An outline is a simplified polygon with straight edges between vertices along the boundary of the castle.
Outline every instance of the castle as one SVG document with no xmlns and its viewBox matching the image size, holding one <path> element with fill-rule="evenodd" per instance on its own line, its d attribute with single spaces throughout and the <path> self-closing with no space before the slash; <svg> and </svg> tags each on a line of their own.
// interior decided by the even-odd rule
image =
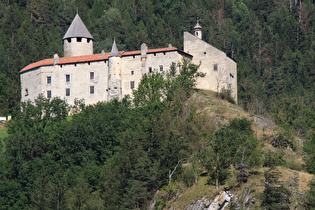
<svg viewBox="0 0 315 210">
<path fill-rule="evenodd" d="M 167 48 L 153 49 L 149 49 L 147 45 L 143 43 L 140 50 L 127 52 L 123 51 L 119 51 L 114 38 L 111 52 L 106 54 L 103 50 L 100 54 L 93 54 L 93 43 L 94 39 L 77 13 L 63 39 L 64 49 L 64 57 L 59 57 L 56 53 L 53 58 L 38 61 L 27 66 L 20 71 L 21 89 L 21 101 L 34 100 L 40 93 L 48 98 L 55 97 L 59 97 L 66 100 L 70 105 L 74 104 L 75 99 L 84 99 L 86 104 L 94 104 L 100 101 L 108 101 L 114 98 L 122 99 L 127 94 L 132 94 L 132 89 L 137 88 L 143 74 L 155 71 L 164 72 L 169 70 L 172 63 L 178 63 L 185 59 L 190 59 L 192 63 L 201 64 L 198 71 L 206 73 L 205 77 L 197 78 L 197 84 L 196 88 L 217 91 L 223 88 L 231 88 L 233 98 L 237 101 L 237 70 L 236 63 L 223 52 L 214 47 L 202 40 L 202 29 L 198 22 L 194 29 L 194 35 L 184 30 L 184 49 L 181 50 L 174 47 L 170 44 Z"/>
</svg>

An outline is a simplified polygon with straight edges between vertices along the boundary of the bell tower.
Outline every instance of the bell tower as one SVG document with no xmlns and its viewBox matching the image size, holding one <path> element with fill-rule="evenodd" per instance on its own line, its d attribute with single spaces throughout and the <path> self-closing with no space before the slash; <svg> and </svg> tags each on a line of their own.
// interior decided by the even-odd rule
<svg viewBox="0 0 315 210">
<path fill-rule="evenodd" d="M 197 23 L 195 27 L 194 28 L 194 35 L 200 39 L 202 39 L 202 28 L 199 24 L 199 20 L 197 20 Z"/>
<path fill-rule="evenodd" d="M 81 19 L 77 13 L 76 15 L 65 35 L 63 38 L 64 48 L 64 57 L 69 57 L 85 55 L 92 55 L 93 53 L 93 41 L 94 39 L 86 27 Z"/>
</svg>

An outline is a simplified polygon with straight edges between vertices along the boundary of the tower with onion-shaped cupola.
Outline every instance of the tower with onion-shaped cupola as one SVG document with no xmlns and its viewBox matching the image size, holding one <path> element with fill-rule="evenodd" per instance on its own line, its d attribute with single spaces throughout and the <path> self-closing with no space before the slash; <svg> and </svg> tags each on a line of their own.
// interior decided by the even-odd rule
<svg viewBox="0 0 315 210">
<path fill-rule="evenodd" d="M 64 57 L 69 57 L 87 55 L 92 55 L 93 53 L 93 41 L 94 39 L 86 27 L 81 19 L 77 13 L 66 33 L 64 37 L 63 36 L 64 50 Z"/>
<path fill-rule="evenodd" d="M 194 35 L 200 39 L 202 39 L 202 28 L 199 24 L 199 22 L 197 19 L 197 23 L 195 27 L 194 28 Z"/>
</svg>

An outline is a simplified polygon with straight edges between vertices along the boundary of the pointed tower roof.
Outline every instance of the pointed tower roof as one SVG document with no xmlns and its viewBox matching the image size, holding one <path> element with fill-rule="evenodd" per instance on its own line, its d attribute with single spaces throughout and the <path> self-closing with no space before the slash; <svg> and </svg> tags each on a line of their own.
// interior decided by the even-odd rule
<svg viewBox="0 0 315 210">
<path fill-rule="evenodd" d="M 109 56 L 110 57 L 121 57 L 121 56 L 116 45 L 115 38 L 114 39 L 114 40 L 111 52 Z"/>
<path fill-rule="evenodd" d="M 67 31 L 64 37 L 62 38 L 65 39 L 69 38 L 80 37 L 89 38 L 94 40 L 94 39 L 86 27 L 81 19 L 77 13 L 76 15 Z"/>
<path fill-rule="evenodd" d="M 197 23 L 195 27 L 193 28 L 196 29 L 202 29 L 202 28 L 199 24 L 199 20 L 197 20 Z"/>
</svg>

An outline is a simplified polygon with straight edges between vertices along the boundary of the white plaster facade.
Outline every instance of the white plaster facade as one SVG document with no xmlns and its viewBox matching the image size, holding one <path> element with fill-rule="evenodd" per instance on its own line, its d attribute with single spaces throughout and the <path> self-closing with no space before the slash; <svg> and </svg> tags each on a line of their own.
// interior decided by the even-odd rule
<svg viewBox="0 0 315 210">
<path fill-rule="evenodd" d="M 146 44 L 142 44 L 141 50 L 129 52 L 119 52 L 114 41 L 112 52 L 110 53 L 93 54 L 93 37 L 89 35 L 89 32 L 84 31 L 84 36 L 71 29 L 72 25 L 79 24 L 73 22 L 70 27 L 64 38 L 64 51 L 65 57 L 59 58 L 57 54 L 51 59 L 44 60 L 31 64 L 20 71 L 21 87 L 21 101 L 31 100 L 32 102 L 40 93 L 47 97 L 59 97 L 66 100 L 72 106 L 75 99 L 84 99 L 86 104 L 94 104 L 100 101 L 107 101 L 116 98 L 122 99 L 125 95 L 132 95 L 132 88 L 137 88 L 143 74 L 153 71 L 168 71 L 172 63 L 177 63 L 182 62 L 183 58 L 192 59 L 193 63 L 197 64 L 202 63 L 198 71 L 206 73 L 206 77 L 197 79 L 197 88 L 216 91 L 222 88 L 231 88 L 234 99 L 237 100 L 237 74 L 236 63 L 223 52 L 210 45 L 201 39 L 202 35 L 201 28 L 199 23 L 194 35 L 186 31 L 184 33 L 184 51 L 180 50 L 171 46 L 167 48 L 155 49 L 149 50 Z M 77 42 L 77 38 L 82 38 L 80 42 Z M 79 18 L 77 15 L 74 21 Z"/>
</svg>

